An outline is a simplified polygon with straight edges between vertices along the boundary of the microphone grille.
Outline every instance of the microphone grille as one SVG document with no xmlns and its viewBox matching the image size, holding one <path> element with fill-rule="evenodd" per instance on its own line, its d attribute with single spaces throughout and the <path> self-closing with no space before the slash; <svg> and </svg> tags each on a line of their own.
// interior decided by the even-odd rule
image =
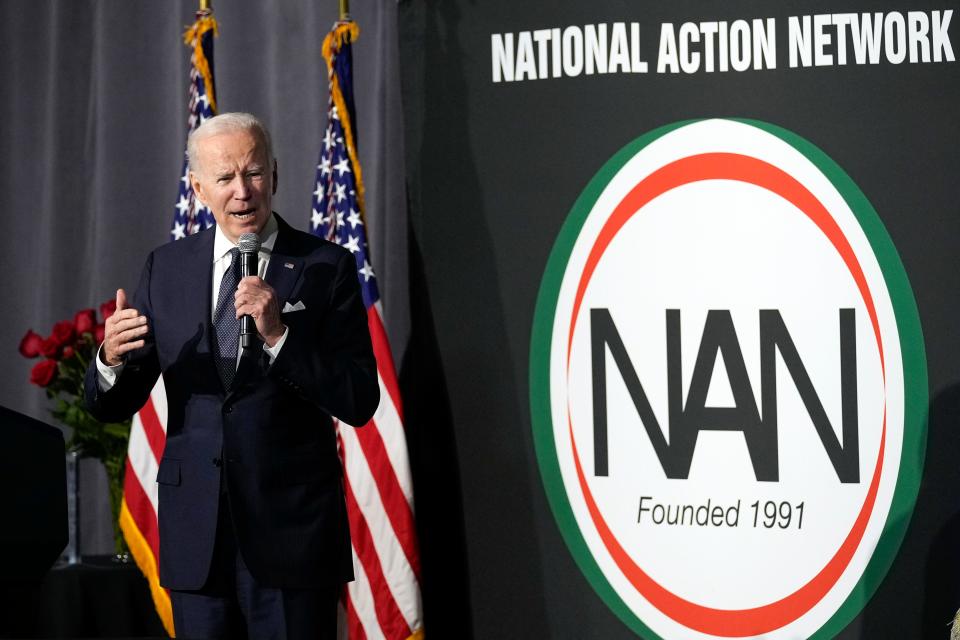
<svg viewBox="0 0 960 640">
<path fill-rule="evenodd" d="M 243 233 L 239 239 L 238 246 L 240 253 L 258 253 L 260 245 L 260 240 L 258 235 L 254 233 Z"/>
</svg>

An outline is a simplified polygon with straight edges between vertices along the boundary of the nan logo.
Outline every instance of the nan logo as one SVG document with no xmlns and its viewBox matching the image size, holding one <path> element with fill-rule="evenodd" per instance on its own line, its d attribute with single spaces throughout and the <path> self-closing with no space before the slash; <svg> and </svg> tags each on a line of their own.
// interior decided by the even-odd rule
<svg viewBox="0 0 960 640">
<path fill-rule="evenodd" d="M 843 629 L 861 610 L 880 583 L 901 542 L 916 499 L 926 434 L 927 384 L 923 339 L 913 294 L 897 252 L 872 206 L 848 176 L 817 148 L 790 132 L 756 121 L 708 120 L 670 125 L 639 138 L 614 156 L 597 174 L 574 205 L 551 254 L 537 303 L 531 347 L 531 407 L 539 465 L 552 509 L 568 547 L 597 593 L 628 626 L 646 638 L 829 638 Z"/>
</svg>

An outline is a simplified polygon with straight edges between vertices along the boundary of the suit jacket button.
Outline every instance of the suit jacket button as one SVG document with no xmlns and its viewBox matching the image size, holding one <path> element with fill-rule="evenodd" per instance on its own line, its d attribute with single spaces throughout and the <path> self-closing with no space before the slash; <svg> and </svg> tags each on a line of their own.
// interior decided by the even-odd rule
<svg viewBox="0 0 960 640">
<path fill-rule="evenodd" d="M 216 457 L 212 459 L 212 463 L 217 467 L 220 467 L 222 463 L 221 459 L 217 457 Z"/>
<path fill-rule="evenodd" d="M 233 407 L 232 406 L 228 406 L 224 409 L 224 413 L 226 413 L 228 414 L 232 412 Z"/>
</svg>

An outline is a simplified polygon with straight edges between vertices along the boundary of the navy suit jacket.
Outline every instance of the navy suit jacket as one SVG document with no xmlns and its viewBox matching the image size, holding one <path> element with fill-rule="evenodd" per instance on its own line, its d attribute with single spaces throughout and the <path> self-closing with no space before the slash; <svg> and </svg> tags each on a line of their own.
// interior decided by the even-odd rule
<svg viewBox="0 0 960 640">
<path fill-rule="evenodd" d="M 178 590 L 200 589 L 208 578 L 215 539 L 221 478 L 225 482 L 239 550 L 250 572 L 265 587 L 310 588 L 350 581 L 353 576 L 349 532 L 332 415 L 348 425 L 364 425 L 380 402 L 377 375 L 353 254 L 339 246 L 293 228 L 277 216 L 279 230 L 264 280 L 274 288 L 280 305 L 302 303 L 305 308 L 280 315 L 290 331 L 272 366 L 260 343 L 245 351 L 230 389 L 224 389 L 216 370 L 212 351 L 211 298 L 214 228 L 165 245 L 150 253 L 131 305 L 148 318 L 150 330 L 145 346 L 129 354 L 123 372 L 109 392 L 99 391 L 95 362 L 86 372 L 86 402 L 95 416 L 104 421 L 123 420 L 137 411 L 145 402 L 159 375 L 163 375 L 168 407 L 166 447 L 159 468 L 160 584 Z"/>
</svg>

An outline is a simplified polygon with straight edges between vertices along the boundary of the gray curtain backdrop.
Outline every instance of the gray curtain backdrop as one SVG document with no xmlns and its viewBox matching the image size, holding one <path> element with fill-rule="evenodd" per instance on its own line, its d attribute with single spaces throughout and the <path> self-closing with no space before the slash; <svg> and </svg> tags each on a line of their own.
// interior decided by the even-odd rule
<svg viewBox="0 0 960 640">
<path fill-rule="evenodd" d="M 134 288 L 147 252 L 168 240 L 186 134 L 189 50 L 182 42 L 183 28 L 193 22 L 197 0 L 68 1 L 2 0 L 0 10 L 0 193 L 5 193 L 4 236 L 0 241 L 6 314 L 0 330 L 0 354 L 8 364 L 0 372 L 0 404 L 49 422 L 48 402 L 42 390 L 28 383 L 31 362 L 18 355 L 19 340 L 29 328 L 47 336 L 54 322 L 113 297 L 116 287 Z M 320 44 L 337 17 L 337 2 L 238 0 L 213 2 L 221 33 L 214 46 L 218 105 L 221 111 L 247 110 L 261 117 L 272 131 L 279 168 L 279 187 L 274 206 L 293 226 L 307 230 L 318 150 L 326 120 L 327 77 Z M 354 2 L 351 9 L 362 31 L 353 53 L 360 157 L 364 172 L 372 257 L 379 280 L 385 318 L 397 362 L 402 359 L 409 329 L 407 298 L 407 232 L 396 3 L 388 1 Z M 110 551 L 110 535 L 102 473 L 89 472 L 84 481 L 86 553 Z"/>
</svg>

